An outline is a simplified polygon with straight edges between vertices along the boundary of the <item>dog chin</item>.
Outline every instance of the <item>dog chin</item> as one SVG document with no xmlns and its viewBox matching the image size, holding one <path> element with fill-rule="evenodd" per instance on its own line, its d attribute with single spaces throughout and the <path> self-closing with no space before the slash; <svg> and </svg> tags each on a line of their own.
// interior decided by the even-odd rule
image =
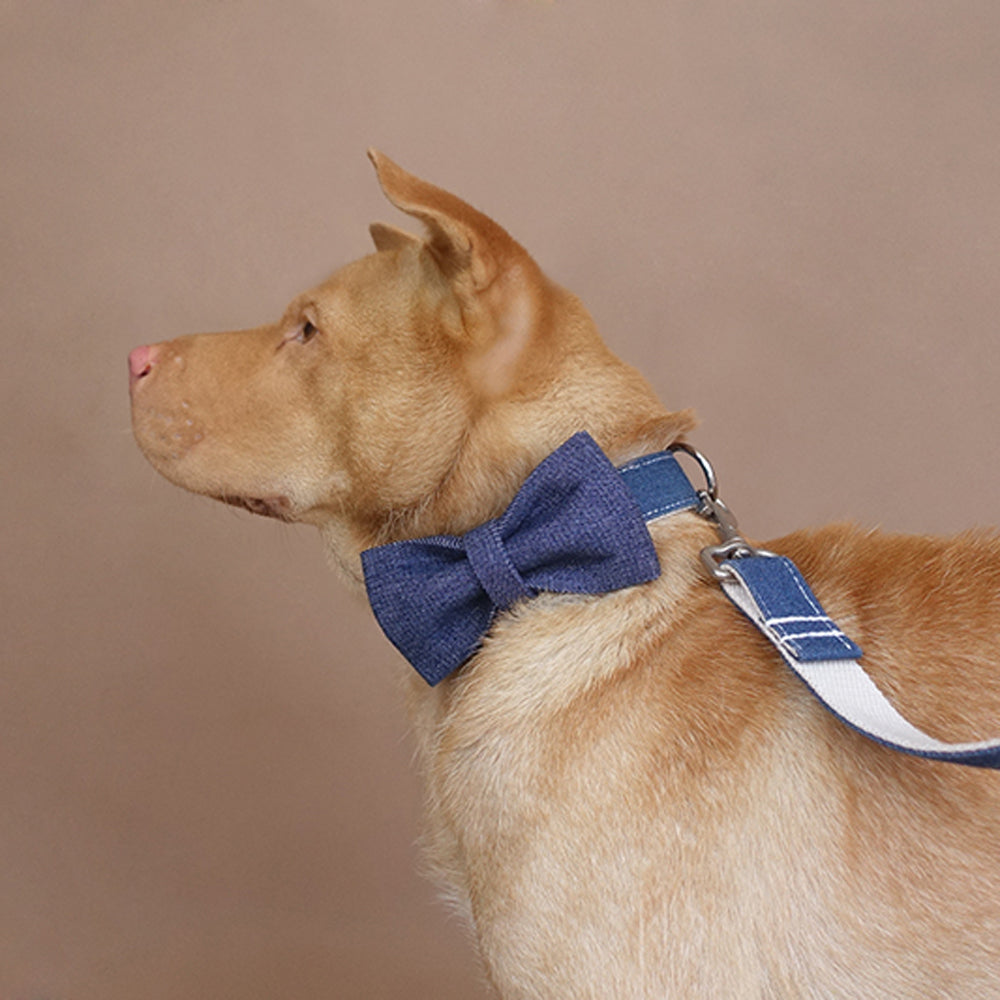
<svg viewBox="0 0 1000 1000">
<path fill-rule="evenodd" d="M 259 515 L 289 522 L 294 521 L 291 501 L 286 496 L 254 497 L 227 494 L 215 494 L 212 498 L 232 506 L 238 507 Z"/>
</svg>

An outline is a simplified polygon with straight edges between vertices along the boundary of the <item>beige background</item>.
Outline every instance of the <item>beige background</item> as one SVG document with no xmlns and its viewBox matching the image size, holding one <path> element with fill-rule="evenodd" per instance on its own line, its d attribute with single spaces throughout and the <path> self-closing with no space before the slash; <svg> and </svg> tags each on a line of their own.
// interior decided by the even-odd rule
<svg viewBox="0 0 1000 1000">
<path fill-rule="evenodd" d="M 401 221 L 381 199 L 363 151 L 370 143 L 493 214 L 532 250 L 549 273 L 584 296 L 613 347 L 646 372 L 670 405 L 696 405 L 705 423 L 694 439 L 720 468 L 723 492 L 750 532 L 762 537 L 839 516 L 915 531 L 951 531 L 1000 516 L 998 318 L 1000 311 L 1000 5 L 993 0 L 931 4 L 900 0 L 702 2 L 431 0 L 140 3 L 0 1 L 3 244 L 0 272 L 3 294 L 0 700 L 0 997 L 4 1000 L 132 1000 L 483 997 L 477 967 L 460 929 L 416 870 L 417 792 L 394 678 L 406 669 L 377 632 L 367 609 L 342 595 L 310 530 L 275 525 L 178 492 L 146 466 L 130 438 L 124 358 L 129 347 L 191 331 L 254 325 L 278 316 L 291 295 L 366 250 L 369 220 Z"/>
</svg>

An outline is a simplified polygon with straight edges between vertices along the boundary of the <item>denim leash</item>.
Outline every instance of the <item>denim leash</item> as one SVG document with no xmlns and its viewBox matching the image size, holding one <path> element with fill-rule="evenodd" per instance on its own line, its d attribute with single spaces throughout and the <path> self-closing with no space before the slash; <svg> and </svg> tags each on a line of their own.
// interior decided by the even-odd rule
<svg viewBox="0 0 1000 1000">
<path fill-rule="evenodd" d="M 721 542 L 702 551 L 702 561 L 726 594 L 775 647 L 788 666 L 803 681 L 818 701 L 842 722 L 877 743 L 902 752 L 931 759 L 1000 770 L 1000 740 L 951 743 L 935 739 L 907 721 L 881 693 L 859 662 L 864 653 L 825 613 L 792 560 L 749 545 L 740 535 L 736 520 L 718 496 L 715 475 L 709 462 L 691 447 L 681 443 L 680 448 L 693 456 L 702 468 L 708 486 L 699 492 L 702 502 L 699 512 L 715 523 Z"/>
<path fill-rule="evenodd" d="M 875 686 L 859 662 L 863 651 L 827 616 L 791 559 L 752 547 L 740 534 L 734 516 L 719 498 L 713 468 L 701 454 L 683 443 L 615 468 L 588 434 L 579 432 L 536 467 L 504 513 L 462 536 L 441 535 L 383 545 L 361 553 L 366 587 L 376 617 L 389 638 L 430 685 L 440 682 L 474 654 L 497 614 L 544 590 L 565 593 L 603 593 L 654 580 L 661 570 L 645 523 L 667 515 L 691 509 L 710 520 L 719 532 L 721 542 L 702 551 L 702 562 L 733 604 L 761 631 L 823 706 L 844 723 L 875 742 L 906 753 L 936 760 L 1000 769 L 1000 740 L 947 744 L 928 735 L 902 717 Z M 673 454 L 680 449 L 696 459 L 706 479 L 706 488 L 696 491 Z"/>
</svg>

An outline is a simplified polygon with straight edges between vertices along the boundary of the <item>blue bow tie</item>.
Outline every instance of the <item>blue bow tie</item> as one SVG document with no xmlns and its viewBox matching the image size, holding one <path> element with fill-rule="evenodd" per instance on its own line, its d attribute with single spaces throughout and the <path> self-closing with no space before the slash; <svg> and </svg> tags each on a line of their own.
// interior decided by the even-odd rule
<svg viewBox="0 0 1000 1000">
<path fill-rule="evenodd" d="M 617 470 L 587 433 L 580 432 L 567 441 L 532 472 L 504 513 L 461 536 L 442 535 L 393 543 L 363 551 L 362 562 L 368 596 L 378 622 L 391 641 L 429 684 L 436 684 L 466 661 L 475 651 L 497 613 L 542 591 L 589 594 L 605 593 L 656 579 L 661 569 L 645 522 L 661 515 L 698 506 L 700 499 L 670 451 L 646 456 Z"/>
</svg>

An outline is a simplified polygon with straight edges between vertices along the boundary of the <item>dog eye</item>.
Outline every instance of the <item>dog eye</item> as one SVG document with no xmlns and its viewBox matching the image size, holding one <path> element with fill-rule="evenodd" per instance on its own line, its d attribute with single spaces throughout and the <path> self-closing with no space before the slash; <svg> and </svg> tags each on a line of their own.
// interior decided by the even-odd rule
<svg viewBox="0 0 1000 1000">
<path fill-rule="evenodd" d="M 293 338 L 297 343 L 305 344 L 319 333 L 318 328 L 310 321 L 307 318 L 298 328 Z"/>
</svg>

